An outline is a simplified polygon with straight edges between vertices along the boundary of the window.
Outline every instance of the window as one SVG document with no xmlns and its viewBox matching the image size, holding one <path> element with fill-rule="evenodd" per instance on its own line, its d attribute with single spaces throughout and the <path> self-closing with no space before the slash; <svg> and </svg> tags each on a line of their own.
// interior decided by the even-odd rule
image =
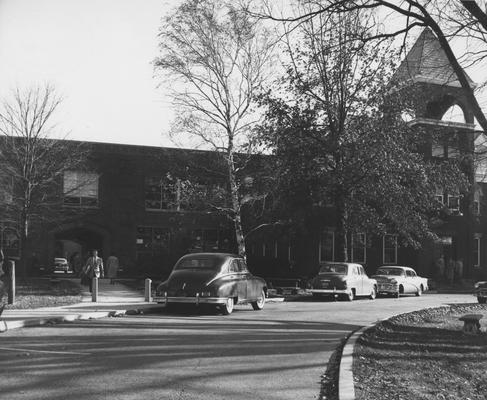
<svg viewBox="0 0 487 400">
<path fill-rule="evenodd" d="M 416 277 L 416 275 L 414 271 L 410 270 L 406 270 L 406 276 L 410 278 L 412 278 Z"/>
<path fill-rule="evenodd" d="M 319 261 L 321 262 L 330 261 L 334 261 L 334 232 L 330 231 L 323 231 L 320 238 L 319 249 Z"/>
<path fill-rule="evenodd" d="M 450 158 L 456 158 L 460 157 L 460 152 L 457 144 L 449 144 L 447 148 L 447 157 Z"/>
<path fill-rule="evenodd" d="M 387 234 L 383 236 L 383 264 L 397 264 L 397 236 L 395 235 Z"/>
<path fill-rule="evenodd" d="M 442 206 L 444 205 L 444 195 L 442 190 L 440 189 L 436 189 L 435 198 L 439 205 Z"/>
<path fill-rule="evenodd" d="M 145 181 L 145 208 L 148 210 L 166 210 L 179 211 L 183 210 L 196 211 L 207 211 L 215 207 L 224 207 L 226 204 L 226 192 L 224 188 L 216 183 L 194 182 L 173 177 L 169 172 L 165 176 L 159 177 L 147 177 Z"/>
<path fill-rule="evenodd" d="M 145 181 L 145 208 L 149 210 L 179 210 L 178 193 L 178 181 L 171 177 L 168 173 L 166 176 L 160 177 L 148 177 Z"/>
<path fill-rule="evenodd" d="M 11 227 L 6 227 L 0 224 L 0 243 L 4 253 L 4 256 L 16 257 L 19 256 L 19 246 L 20 242 L 19 237 L 17 230 Z"/>
<path fill-rule="evenodd" d="M 445 155 L 445 148 L 443 144 L 442 143 L 434 142 L 433 141 L 432 148 L 432 156 L 434 157 L 443 158 Z"/>
<path fill-rule="evenodd" d="M 460 210 L 460 196 L 457 194 L 453 194 L 455 195 L 448 195 L 448 206 L 449 210 L 455 213 L 458 213 Z"/>
<path fill-rule="evenodd" d="M 148 252 L 153 253 L 159 253 L 163 251 L 167 251 L 169 247 L 170 238 L 170 234 L 168 228 L 156 227 L 138 227 L 137 230 L 136 242 L 138 251 Z"/>
<path fill-rule="evenodd" d="M 480 267 L 481 246 L 481 238 L 479 234 L 478 233 L 474 239 L 474 243 L 473 258 L 474 267 Z"/>
<path fill-rule="evenodd" d="M 473 208 L 473 214 L 479 216 L 481 213 L 481 208 L 480 206 L 481 202 L 481 198 L 482 194 L 481 189 L 477 188 L 474 193 Z"/>
<path fill-rule="evenodd" d="M 98 174 L 94 173 L 77 171 L 66 171 L 64 174 L 63 188 L 64 198 L 64 204 L 69 206 L 98 207 Z"/>
<path fill-rule="evenodd" d="M 351 257 L 353 262 L 357 262 L 364 263 L 366 262 L 366 233 L 358 233 L 352 235 L 352 253 Z"/>
</svg>

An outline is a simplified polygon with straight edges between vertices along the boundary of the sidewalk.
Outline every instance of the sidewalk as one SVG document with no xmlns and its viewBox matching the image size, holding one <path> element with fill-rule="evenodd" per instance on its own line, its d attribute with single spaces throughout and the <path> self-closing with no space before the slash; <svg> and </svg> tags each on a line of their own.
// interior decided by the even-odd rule
<svg viewBox="0 0 487 400">
<path fill-rule="evenodd" d="M 0 333 L 7 330 L 31 326 L 37 326 L 68 321 L 81 320 L 106 317 L 111 316 L 123 315 L 130 310 L 139 310 L 157 308 L 162 306 L 158 304 L 145 302 L 143 290 L 132 289 L 122 284 L 118 283 L 110 285 L 108 280 L 100 280 L 98 302 L 94 303 L 91 298 L 91 294 L 87 291 L 83 293 L 82 302 L 77 304 L 65 306 L 40 308 L 35 309 L 5 310 L 0 318 Z"/>
</svg>

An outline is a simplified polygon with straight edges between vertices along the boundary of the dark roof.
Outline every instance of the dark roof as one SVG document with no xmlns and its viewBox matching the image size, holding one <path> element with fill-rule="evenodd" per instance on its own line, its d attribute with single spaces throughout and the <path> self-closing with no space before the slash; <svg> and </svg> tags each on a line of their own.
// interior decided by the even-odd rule
<svg viewBox="0 0 487 400">
<path fill-rule="evenodd" d="M 397 82 L 404 83 L 408 81 L 416 81 L 456 87 L 461 86 L 452 67 L 449 62 L 446 54 L 437 38 L 429 28 L 425 28 L 422 32 L 409 52 L 398 68 L 394 75 L 393 80 Z M 467 81 L 475 88 L 475 84 L 466 73 Z"/>
</svg>

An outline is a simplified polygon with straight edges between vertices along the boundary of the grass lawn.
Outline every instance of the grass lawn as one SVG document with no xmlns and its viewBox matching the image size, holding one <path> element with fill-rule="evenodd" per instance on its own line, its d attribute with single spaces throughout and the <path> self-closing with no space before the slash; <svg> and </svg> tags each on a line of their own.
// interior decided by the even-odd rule
<svg viewBox="0 0 487 400">
<path fill-rule="evenodd" d="M 59 306 L 73 304 L 80 302 L 81 298 L 82 289 L 77 279 L 68 280 L 60 279 L 38 278 L 30 278 L 24 279 L 18 278 L 16 284 L 16 290 L 15 303 L 12 305 L 7 305 L 5 309 L 27 309 L 43 307 Z M 6 298 L 3 300 L 6 302 Z"/>
<path fill-rule="evenodd" d="M 459 399 L 480 400 L 487 400 L 487 305 L 470 304 L 424 310 L 394 317 L 367 331 L 357 343 L 353 367 L 356 395 L 356 400 L 447 400 Z M 467 335 L 462 332 L 463 322 L 457 319 L 466 314 L 482 314 L 481 324 L 482 333 L 475 335 Z"/>
</svg>

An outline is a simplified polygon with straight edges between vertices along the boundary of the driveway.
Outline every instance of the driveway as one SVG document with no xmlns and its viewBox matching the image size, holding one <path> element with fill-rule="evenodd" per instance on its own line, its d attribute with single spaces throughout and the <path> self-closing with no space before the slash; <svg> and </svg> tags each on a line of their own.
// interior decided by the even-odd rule
<svg viewBox="0 0 487 400">
<path fill-rule="evenodd" d="M 275 399 L 319 399 L 321 380 L 331 354 L 342 339 L 359 327 L 399 313 L 451 303 L 475 302 L 474 296 L 427 294 L 419 298 L 407 297 L 396 299 L 359 300 L 352 302 L 306 301 L 269 304 L 260 312 L 252 311 L 251 306 L 238 306 L 231 316 L 197 314 L 170 314 L 164 313 L 78 322 L 47 327 L 21 329 L 2 334 L 0 340 L 0 368 L 3 372 L 0 382 L 0 397 L 8 399 L 137 399 L 209 399 Z"/>
</svg>

